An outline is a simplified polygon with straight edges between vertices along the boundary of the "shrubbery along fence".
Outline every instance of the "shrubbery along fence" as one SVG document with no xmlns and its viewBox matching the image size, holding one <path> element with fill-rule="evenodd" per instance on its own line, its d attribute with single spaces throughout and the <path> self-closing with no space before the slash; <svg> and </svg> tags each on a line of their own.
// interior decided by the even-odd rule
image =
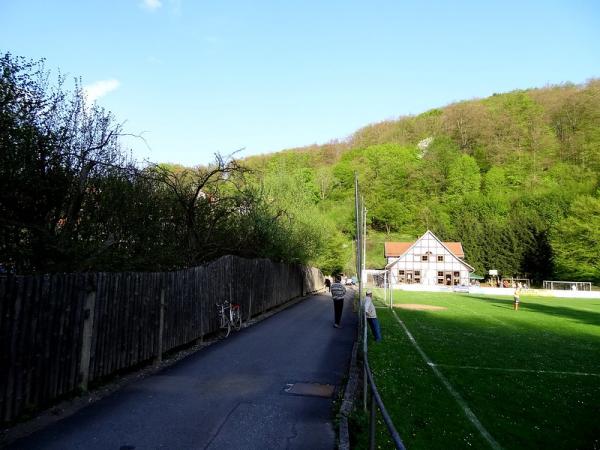
<svg viewBox="0 0 600 450">
<path fill-rule="evenodd" d="M 250 260 L 232 256 L 226 256 L 204 266 L 169 273 L 102 273 L 58 274 L 34 276 L 0 276 L 0 422 L 10 422 L 29 412 L 49 405 L 58 398 L 86 388 L 89 383 L 144 362 L 160 359 L 164 352 L 192 342 L 218 329 L 216 304 L 228 300 L 241 305 L 244 320 L 284 303 L 291 299 L 323 288 L 323 276 L 318 269 L 260 259 Z"/>
</svg>

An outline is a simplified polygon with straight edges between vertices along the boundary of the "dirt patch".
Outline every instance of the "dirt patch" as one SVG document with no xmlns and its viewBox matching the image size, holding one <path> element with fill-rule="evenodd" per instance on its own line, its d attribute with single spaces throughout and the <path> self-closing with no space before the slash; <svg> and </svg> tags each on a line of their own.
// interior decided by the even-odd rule
<svg viewBox="0 0 600 450">
<path fill-rule="evenodd" d="M 445 310 L 448 308 L 444 307 L 421 304 L 398 304 L 393 307 L 410 310 L 431 311 L 438 311 Z"/>
</svg>

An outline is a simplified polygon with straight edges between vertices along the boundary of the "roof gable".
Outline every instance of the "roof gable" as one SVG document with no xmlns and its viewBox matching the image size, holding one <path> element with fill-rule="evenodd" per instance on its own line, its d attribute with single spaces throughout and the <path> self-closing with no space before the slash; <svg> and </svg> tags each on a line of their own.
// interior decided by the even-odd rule
<svg viewBox="0 0 600 450">
<path fill-rule="evenodd" d="M 419 240 L 423 238 L 423 236 L 416 241 L 410 242 L 384 242 L 384 257 L 400 257 L 405 253 Z M 459 258 L 464 258 L 464 251 L 461 242 L 442 242 L 443 245 L 454 255 Z M 434 236 L 433 233 L 429 232 Z"/>
<path fill-rule="evenodd" d="M 429 230 L 427 230 L 423 235 L 414 242 L 389 242 L 384 243 L 385 257 L 398 257 L 398 259 L 386 265 L 386 268 L 391 266 L 398 262 L 402 256 L 411 250 L 428 235 L 436 241 L 461 263 L 471 269 L 471 271 L 476 270 L 463 260 L 464 254 L 461 242 L 442 242 L 434 233 Z M 388 248 L 390 251 L 397 250 L 403 250 L 402 253 L 397 255 L 388 253 Z"/>
</svg>

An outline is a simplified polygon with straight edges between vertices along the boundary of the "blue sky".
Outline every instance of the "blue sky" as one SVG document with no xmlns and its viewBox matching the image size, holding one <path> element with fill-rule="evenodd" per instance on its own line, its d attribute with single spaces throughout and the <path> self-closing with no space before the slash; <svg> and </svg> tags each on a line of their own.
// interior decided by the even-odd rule
<svg viewBox="0 0 600 450">
<path fill-rule="evenodd" d="M 452 1 L 272 1 L 144 0 L 96 1 L 0 0 L 0 51 L 35 59 L 46 58 L 48 68 L 79 77 L 101 105 L 113 111 L 129 133 L 143 133 L 150 148 L 135 140 L 127 141 L 136 158 L 190 165 L 209 163 L 214 152 L 229 153 L 243 147 L 242 155 L 257 154 L 344 138 L 366 124 L 426 110 L 459 100 L 488 96 L 493 93 L 570 81 L 578 83 L 600 75 L 600 1 Z"/>
</svg>

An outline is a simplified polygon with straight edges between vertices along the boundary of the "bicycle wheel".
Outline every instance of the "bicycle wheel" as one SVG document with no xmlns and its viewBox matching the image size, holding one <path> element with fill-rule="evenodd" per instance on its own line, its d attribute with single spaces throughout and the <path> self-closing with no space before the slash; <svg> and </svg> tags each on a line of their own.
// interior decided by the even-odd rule
<svg viewBox="0 0 600 450">
<path fill-rule="evenodd" d="M 236 331 L 240 331 L 242 324 L 242 319 L 241 312 L 238 308 L 233 311 L 233 322 L 232 324 Z"/>
<path fill-rule="evenodd" d="M 221 328 L 221 334 L 223 338 L 227 338 L 229 335 L 231 331 L 231 323 L 229 317 L 225 316 L 224 319 L 224 323 L 222 327 Z"/>
</svg>

